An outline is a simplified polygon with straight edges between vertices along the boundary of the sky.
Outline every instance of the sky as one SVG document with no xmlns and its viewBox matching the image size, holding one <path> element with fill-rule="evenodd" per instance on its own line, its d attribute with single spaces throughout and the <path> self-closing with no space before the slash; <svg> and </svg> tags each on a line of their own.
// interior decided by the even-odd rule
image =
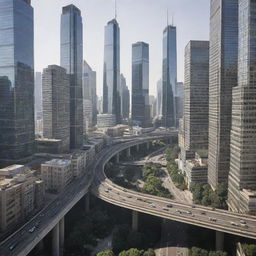
<svg viewBox="0 0 256 256">
<path fill-rule="evenodd" d="M 169 11 L 169 23 L 173 23 L 177 28 L 177 47 L 178 81 L 183 81 L 184 75 L 184 50 L 189 40 L 209 40 L 209 10 L 210 0 L 117 0 L 117 19 L 120 27 L 121 57 L 121 71 L 127 80 L 128 87 L 131 88 L 131 50 L 132 44 L 138 41 L 143 41 L 149 44 L 150 50 L 150 94 L 156 95 L 156 83 L 161 78 L 162 70 L 162 41 L 163 31 L 167 24 L 167 8 Z M 115 0 L 32 0 L 32 4 L 34 8 L 35 32 L 35 71 L 41 71 L 49 65 L 54 64 L 60 65 L 60 19 L 62 7 L 69 4 L 74 4 L 81 10 L 83 19 L 84 53 L 84 58 L 97 73 L 97 94 L 101 97 L 103 88 L 103 67 L 104 45 L 104 27 L 108 21 L 114 18 L 115 12 Z"/>
</svg>

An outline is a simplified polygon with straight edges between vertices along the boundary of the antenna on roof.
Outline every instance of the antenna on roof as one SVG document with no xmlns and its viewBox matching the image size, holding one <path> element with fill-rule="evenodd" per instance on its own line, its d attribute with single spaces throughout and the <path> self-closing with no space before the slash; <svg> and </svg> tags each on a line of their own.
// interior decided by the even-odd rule
<svg viewBox="0 0 256 256">
<path fill-rule="evenodd" d="M 174 15 L 172 15 L 172 26 L 174 26 Z"/>
<path fill-rule="evenodd" d="M 115 20 L 117 17 L 117 1 L 115 0 Z"/>
<path fill-rule="evenodd" d="M 167 7 L 167 26 L 169 26 L 169 12 Z"/>
</svg>

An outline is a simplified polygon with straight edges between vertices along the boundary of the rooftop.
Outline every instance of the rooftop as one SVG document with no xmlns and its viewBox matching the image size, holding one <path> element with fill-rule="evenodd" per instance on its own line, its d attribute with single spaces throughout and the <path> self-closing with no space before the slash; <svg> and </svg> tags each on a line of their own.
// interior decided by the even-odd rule
<svg viewBox="0 0 256 256">
<path fill-rule="evenodd" d="M 71 161 L 67 159 L 53 159 L 51 160 L 46 162 L 41 165 L 45 165 L 58 166 L 65 166 L 71 164 Z"/>
</svg>

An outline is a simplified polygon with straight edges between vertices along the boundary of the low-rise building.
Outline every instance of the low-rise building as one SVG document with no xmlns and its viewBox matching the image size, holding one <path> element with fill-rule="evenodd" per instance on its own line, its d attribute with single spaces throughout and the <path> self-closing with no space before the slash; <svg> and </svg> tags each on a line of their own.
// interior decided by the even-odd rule
<svg viewBox="0 0 256 256">
<path fill-rule="evenodd" d="M 48 161 L 41 165 L 41 174 L 43 179 L 45 183 L 46 190 L 53 192 L 57 192 L 57 193 L 63 190 L 67 184 L 69 184 L 72 180 L 73 176 L 72 165 L 71 160 L 63 159 L 53 159 L 49 161 Z"/>
<path fill-rule="evenodd" d="M 3 231 L 14 226 L 19 222 L 23 220 L 34 213 L 34 211 L 39 209 L 43 206 L 44 202 L 44 186 L 43 182 L 35 176 L 35 171 L 31 170 L 25 166 L 19 165 L 13 165 L 5 168 L 0 169 L 0 230 Z M 37 183 L 41 184 L 40 194 L 36 194 L 37 187 Z"/>
</svg>

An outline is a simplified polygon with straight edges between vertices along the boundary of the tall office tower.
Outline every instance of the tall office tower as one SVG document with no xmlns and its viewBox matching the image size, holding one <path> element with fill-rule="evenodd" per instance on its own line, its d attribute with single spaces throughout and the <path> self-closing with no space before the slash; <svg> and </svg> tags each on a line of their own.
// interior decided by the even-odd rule
<svg viewBox="0 0 256 256">
<path fill-rule="evenodd" d="M 160 116 L 162 115 L 162 98 L 163 94 L 162 93 L 162 80 L 160 79 L 157 83 L 157 116 L 160 120 Z"/>
<path fill-rule="evenodd" d="M 34 92 L 35 96 L 35 120 L 39 120 L 42 119 L 42 76 L 41 72 L 36 72 L 35 75 L 35 88 Z"/>
<path fill-rule="evenodd" d="M 84 61 L 83 78 L 83 111 L 85 124 L 84 122 L 84 127 L 85 129 L 85 125 L 91 128 L 96 125 L 97 121 L 97 105 L 96 84 L 96 72 L 92 70 L 92 69 L 86 61 Z"/>
<path fill-rule="evenodd" d="M 26 158 L 34 153 L 34 141 L 35 137 L 34 132 L 34 46 L 33 15 L 33 9 L 29 0 L 0 0 L 0 18 L 2 22 L 0 22 L 0 112 L 0 164 L 3 165 Z"/>
<path fill-rule="evenodd" d="M 58 139 L 62 141 L 62 151 L 65 152 L 69 151 L 70 145 L 70 94 L 69 77 L 67 74 L 65 69 L 56 65 L 51 65 L 43 70 L 42 82 L 43 92 L 43 134 L 44 138 L 53 139 Z"/>
<path fill-rule="evenodd" d="M 132 45 L 132 118 L 133 124 L 135 124 L 143 127 L 147 127 L 149 123 L 150 119 L 149 96 L 149 44 L 142 42 L 138 42 Z"/>
<path fill-rule="evenodd" d="M 185 150 L 196 151 L 201 150 L 208 151 L 208 127 L 209 117 L 208 113 L 209 107 L 209 41 L 190 41 L 186 47 L 185 52 L 185 85 L 184 118 L 185 142 Z"/>
<path fill-rule="evenodd" d="M 155 117 L 156 113 L 156 99 L 154 95 L 149 95 L 149 99 L 150 113 L 150 119 L 154 120 L 152 119 Z"/>
<path fill-rule="evenodd" d="M 210 37 L 210 52 L 209 75 L 209 133 L 208 166 L 208 182 L 213 188 L 217 187 L 218 183 L 227 183 L 228 179 L 228 174 L 230 166 L 230 137 L 231 121 L 232 99 L 232 88 L 237 85 L 237 73 L 238 41 L 238 0 L 211 0 Z"/>
<path fill-rule="evenodd" d="M 127 119 L 129 118 L 130 108 L 130 92 L 126 83 L 126 80 L 122 73 L 121 75 L 121 107 L 122 111 L 121 111 L 123 119 Z"/>
<path fill-rule="evenodd" d="M 176 119 L 175 100 L 174 98 L 176 94 L 175 91 L 177 80 L 177 56 L 176 33 L 176 27 L 168 25 L 165 29 L 163 35 L 163 50 L 162 85 L 162 113 L 161 122 L 163 127 L 174 127 L 176 123 Z"/>
<path fill-rule="evenodd" d="M 183 82 L 177 82 L 176 85 L 176 95 L 175 100 L 176 98 L 175 102 L 176 106 L 175 105 L 176 111 L 176 125 L 180 124 L 179 123 L 179 119 L 183 117 L 183 112 L 184 96 L 184 86 Z"/>
<path fill-rule="evenodd" d="M 113 118 L 115 118 L 117 124 L 121 123 L 121 106 L 120 83 L 120 32 L 119 25 L 116 19 L 112 19 L 114 20 L 109 21 L 105 29 L 105 36 L 104 59 L 104 65 L 103 88 L 103 113 L 106 114 L 113 115 Z"/>
<path fill-rule="evenodd" d="M 82 83 L 83 61 L 83 27 L 81 13 L 79 9 L 73 5 L 69 5 L 62 8 L 61 23 L 61 66 L 66 69 L 70 82 L 70 146 L 72 149 L 81 147 L 83 143 L 83 102 Z"/>
<path fill-rule="evenodd" d="M 255 79 L 256 71 L 256 51 L 253 43 L 256 39 L 256 36 L 254 30 L 255 25 L 256 5 L 255 1 L 249 0 L 239 0 L 239 36 L 238 77 L 238 86 L 233 88 L 232 128 L 231 131 L 231 146 L 230 167 L 228 189 L 228 203 L 230 210 L 245 213 L 256 214 L 256 203 L 255 205 L 256 189 L 256 143 L 255 130 L 256 118 L 255 114 L 256 104 L 256 83 Z"/>
</svg>

